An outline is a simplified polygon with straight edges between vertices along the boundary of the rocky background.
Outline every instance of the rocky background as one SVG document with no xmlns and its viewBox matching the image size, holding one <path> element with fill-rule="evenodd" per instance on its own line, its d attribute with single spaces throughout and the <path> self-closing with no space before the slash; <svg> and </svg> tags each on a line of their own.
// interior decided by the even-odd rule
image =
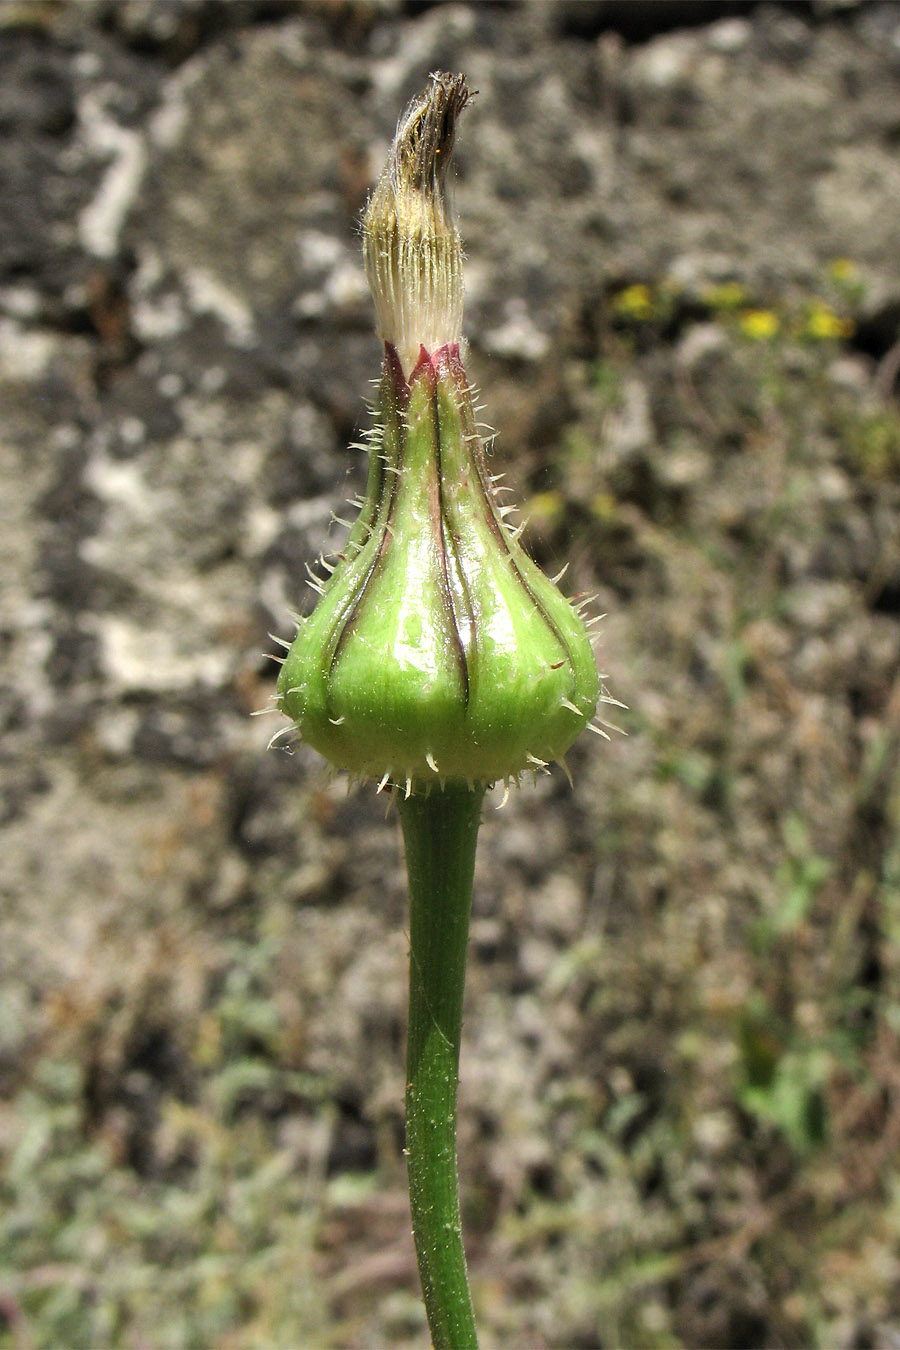
<svg viewBox="0 0 900 1350">
<path fill-rule="evenodd" d="M 312 752 L 266 753 L 275 665 L 262 654 L 312 599 L 304 575 L 364 473 L 357 441 L 380 358 L 361 263 L 358 217 L 404 104 L 434 68 L 463 69 L 479 93 L 461 128 L 456 197 L 467 254 L 469 362 L 498 435 L 493 458 L 523 503 L 533 555 L 606 610 L 600 654 L 628 736 L 575 747 L 573 791 L 557 773 L 486 809 L 479 858 L 461 1085 L 462 1188 L 474 1294 L 486 1347 L 828 1346 L 895 1350 L 900 1343 L 900 346 L 900 8 L 893 4 L 485 3 L 235 0 L 7 0 L 0 8 L 0 824 L 0 1345 L 150 1348 L 426 1345 L 405 1200 L 402 1115 L 406 961 L 405 892 L 396 825 L 372 791 L 330 781 Z"/>
</svg>

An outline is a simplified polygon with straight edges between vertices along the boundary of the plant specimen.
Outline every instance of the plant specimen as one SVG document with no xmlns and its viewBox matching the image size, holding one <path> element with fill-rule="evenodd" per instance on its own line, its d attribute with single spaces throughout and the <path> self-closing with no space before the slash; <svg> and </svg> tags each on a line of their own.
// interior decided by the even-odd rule
<svg viewBox="0 0 900 1350">
<path fill-rule="evenodd" d="M 410 900 L 410 1005 L 407 1060 L 407 1151 L 414 1234 L 430 1329 L 435 1346 L 469 1346 L 477 1343 L 460 1230 L 455 1137 L 460 1027 L 475 850 L 484 793 L 495 782 L 511 783 L 560 759 L 581 730 L 592 723 L 599 699 L 611 701 L 600 683 L 587 627 L 580 614 L 524 553 L 487 464 L 460 348 L 463 304 L 462 245 L 447 202 L 446 181 L 457 121 L 470 96 L 463 75 L 435 74 L 401 118 L 389 157 L 364 215 L 365 260 L 385 351 L 364 495 L 343 549 L 325 559 L 320 600 L 287 652 L 278 683 L 278 703 L 304 739 L 338 768 L 393 793 L 398 803 L 406 853 Z"/>
</svg>

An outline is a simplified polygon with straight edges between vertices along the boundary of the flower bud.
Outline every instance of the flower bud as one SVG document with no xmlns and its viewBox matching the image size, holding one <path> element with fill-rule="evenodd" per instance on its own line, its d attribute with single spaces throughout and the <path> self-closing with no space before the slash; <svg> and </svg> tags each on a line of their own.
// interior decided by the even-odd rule
<svg viewBox="0 0 900 1350">
<path fill-rule="evenodd" d="M 363 507 L 311 617 L 302 622 L 278 680 L 279 705 L 309 742 L 338 768 L 418 790 L 436 782 L 491 783 L 559 759 L 594 714 L 601 688 L 587 629 L 573 607 L 525 554 L 497 501 L 478 430 L 458 342 L 462 303 L 459 237 L 447 213 L 443 185 L 456 119 L 468 96 L 463 77 L 433 76 L 431 86 L 401 120 L 390 159 L 366 214 L 366 257 L 386 349 Z"/>
</svg>

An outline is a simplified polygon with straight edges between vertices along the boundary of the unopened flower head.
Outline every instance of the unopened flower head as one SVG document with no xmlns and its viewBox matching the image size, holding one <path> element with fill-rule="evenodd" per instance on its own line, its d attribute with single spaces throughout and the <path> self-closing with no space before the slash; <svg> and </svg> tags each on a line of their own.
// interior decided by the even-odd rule
<svg viewBox="0 0 900 1350">
<path fill-rule="evenodd" d="M 409 374 L 423 345 L 428 351 L 460 340 L 463 309 L 462 249 L 459 233 L 453 221 L 447 199 L 447 176 L 457 120 L 469 97 L 465 77 L 434 74 L 428 88 L 412 102 L 399 123 L 391 151 L 364 216 L 365 267 L 374 299 L 380 335 L 396 349 L 405 374 Z"/>
<path fill-rule="evenodd" d="M 463 76 L 436 75 L 401 120 L 391 154 L 365 216 L 367 266 L 385 349 L 375 426 L 370 440 L 368 486 L 347 542 L 314 585 L 322 597 L 289 649 L 278 684 L 279 704 L 306 739 L 338 768 L 404 786 L 407 793 L 447 782 L 488 783 L 542 767 L 561 756 L 594 715 L 601 692 L 588 632 L 579 613 L 524 553 L 488 469 L 459 347 L 462 306 L 461 245 L 447 208 L 444 182 L 457 119 L 469 96 Z"/>
</svg>

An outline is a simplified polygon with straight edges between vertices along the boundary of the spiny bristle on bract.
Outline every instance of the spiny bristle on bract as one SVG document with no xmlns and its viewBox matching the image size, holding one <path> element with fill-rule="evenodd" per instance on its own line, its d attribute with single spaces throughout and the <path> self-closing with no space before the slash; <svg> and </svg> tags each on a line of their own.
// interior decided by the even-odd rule
<svg viewBox="0 0 900 1350">
<path fill-rule="evenodd" d="M 302 741 L 302 737 L 298 729 L 293 724 L 280 729 L 272 736 L 267 744 L 267 750 L 279 748 L 288 754 L 293 754 L 296 746 Z"/>
<path fill-rule="evenodd" d="M 281 712 L 277 699 L 277 695 L 273 693 L 269 695 L 266 706 L 251 711 L 250 716 L 255 717 L 259 717 Z M 269 659 L 277 659 L 268 655 L 264 654 Z"/>
<path fill-rule="evenodd" d="M 526 760 L 532 765 L 541 770 L 548 770 L 548 762 L 530 753 L 526 753 Z"/>
<path fill-rule="evenodd" d="M 601 687 L 598 701 L 605 704 L 615 706 L 627 711 L 628 705 L 614 697 L 605 685 L 601 684 Z M 600 676 L 601 681 L 606 677 Z"/>
<path fill-rule="evenodd" d="M 452 782 L 441 773 L 432 755 L 428 754 L 425 759 L 434 777 L 422 778 L 417 772 L 407 772 L 388 769 L 376 780 L 363 773 L 347 773 L 348 790 L 374 781 L 376 795 L 387 793 L 389 798 L 388 811 L 393 800 L 400 795 L 405 801 L 413 794 L 429 796 L 435 791 L 444 792 Z M 503 784 L 503 799 L 496 805 L 498 810 L 506 805 L 512 788 L 520 789 L 526 773 L 536 784 L 538 776 L 548 776 L 552 767 L 549 762 L 527 753 L 528 767 L 483 784 L 486 791 Z M 562 770 L 570 786 L 574 786 L 571 770 L 564 756 L 560 756 L 554 761 Z M 475 778 L 465 780 L 470 791 L 477 786 Z M 329 765 L 330 777 L 335 777 L 340 771 Z M 271 745 L 277 744 L 278 736 L 272 738 Z M 590 727 L 599 734 L 603 734 L 598 728 Z"/>
</svg>

